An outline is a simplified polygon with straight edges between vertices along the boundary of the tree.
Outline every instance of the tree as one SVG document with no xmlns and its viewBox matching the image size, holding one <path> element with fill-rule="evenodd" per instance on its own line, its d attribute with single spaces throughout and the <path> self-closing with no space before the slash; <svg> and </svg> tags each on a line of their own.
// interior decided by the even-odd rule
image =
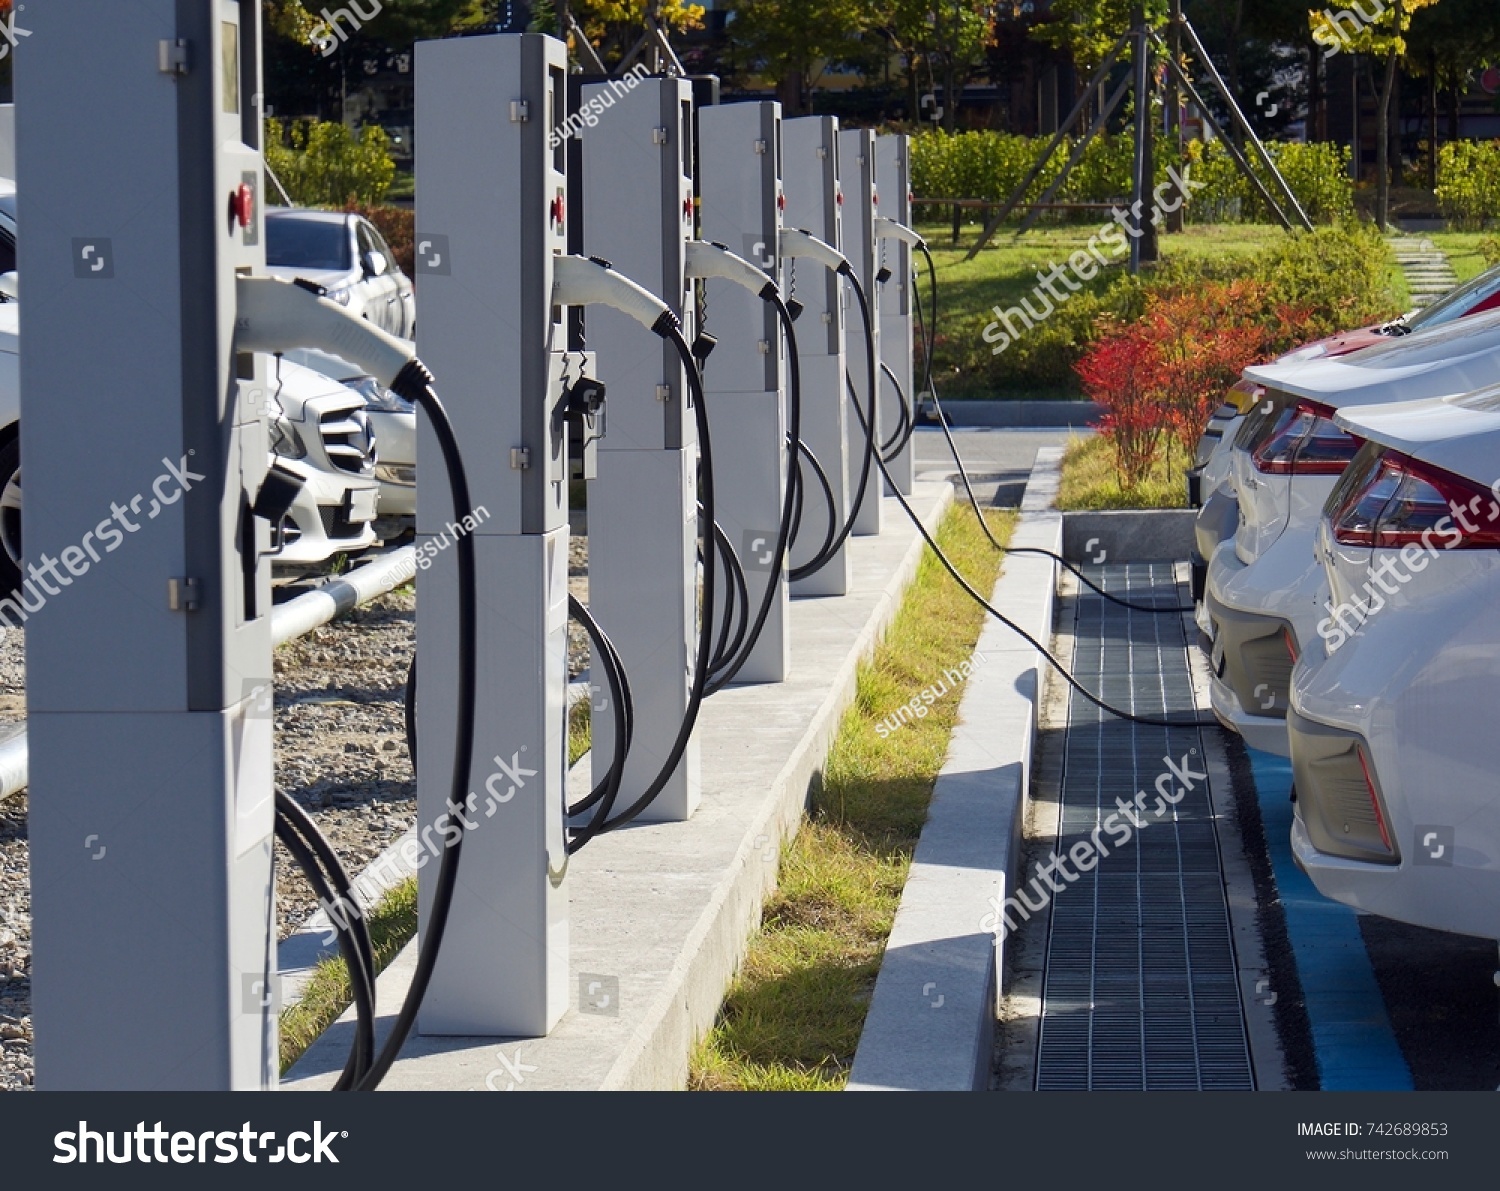
<svg viewBox="0 0 1500 1191">
<path fill-rule="evenodd" d="M 1395 87 L 1398 62 L 1407 51 L 1407 36 L 1415 13 L 1436 4 L 1439 0 L 1389 0 L 1371 17 L 1363 6 L 1357 15 L 1346 9 L 1334 14 L 1326 9 L 1309 11 L 1309 26 L 1316 41 L 1331 53 L 1345 51 L 1366 55 L 1368 82 L 1375 96 L 1377 120 L 1377 167 L 1376 222 L 1381 232 L 1387 231 L 1389 211 L 1389 181 L 1390 99 Z M 1383 63 L 1383 70 L 1378 82 L 1375 75 L 1375 63 Z"/>
<path fill-rule="evenodd" d="M 1442 4 L 1429 10 L 1413 23 L 1408 39 L 1406 70 L 1428 80 L 1431 152 L 1435 157 L 1438 95 L 1442 94 L 1447 99 L 1448 139 L 1458 139 L 1460 102 L 1475 73 L 1500 62 L 1500 7 L 1491 0 L 1445 0 Z"/>
<path fill-rule="evenodd" d="M 1130 28 L 1133 10 L 1141 0 L 1054 0 L 1050 10 L 1051 19 L 1037 26 L 1033 35 L 1041 42 L 1069 52 L 1079 70 L 1087 74 L 1094 71 L 1120 36 Z M 1158 30 L 1165 24 L 1168 14 L 1168 0 L 1143 0 L 1147 23 Z"/>
<path fill-rule="evenodd" d="M 994 44 L 994 28 L 991 18 L 992 4 L 987 0 L 896 0 L 887 28 L 894 48 L 904 59 L 908 69 L 913 119 L 924 118 L 917 98 L 919 67 L 925 61 L 935 87 L 939 70 L 943 81 L 942 119 L 946 129 L 953 131 L 962 90 L 976 68 L 984 62 L 988 48 Z"/>
<path fill-rule="evenodd" d="M 821 0 L 816 5 L 805 0 L 734 0 L 729 31 L 731 57 L 738 69 L 763 75 L 775 84 L 777 95 L 787 116 L 806 114 L 809 109 L 809 91 L 815 86 L 826 63 L 859 57 L 863 50 L 861 39 L 873 30 L 875 19 L 867 0 Z"/>
<path fill-rule="evenodd" d="M 702 6 L 678 0 L 581 0 L 570 0 L 568 8 L 605 64 L 624 58 L 644 30 L 648 10 L 667 32 L 695 30 L 702 27 L 706 9 Z"/>
</svg>

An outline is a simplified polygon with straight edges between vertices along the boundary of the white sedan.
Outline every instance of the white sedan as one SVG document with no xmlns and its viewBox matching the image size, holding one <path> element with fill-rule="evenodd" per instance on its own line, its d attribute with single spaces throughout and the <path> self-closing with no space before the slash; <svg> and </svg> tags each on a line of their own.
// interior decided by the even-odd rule
<svg viewBox="0 0 1500 1191">
<path fill-rule="evenodd" d="M 1464 396 L 1341 410 L 1338 423 L 1367 442 L 1324 506 L 1316 549 L 1332 603 L 1320 639 L 1310 642 L 1293 674 L 1288 729 L 1296 795 L 1292 845 L 1295 859 L 1324 895 L 1371 913 L 1426 927 L 1492 939 L 1500 938 L 1500 802 L 1494 795 L 1500 748 L 1493 733 L 1493 708 L 1500 699 L 1500 629 L 1495 616 L 1500 579 L 1500 394 L 1499 386 Z"/>
<path fill-rule="evenodd" d="M 328 296 L 389 333 L 409 339 L 415 336 L 415 298 L 413 284 L 401 269 L 393 253 L 377 228 L 361 215 L 343 212 L 279 207 L 266 210 L 266 258 L 268 274 L 290 281 L 304 280 L 323 287 Z"/>
<path fill-rule="evenodd" d="M 1460 393 L 1500 382 L 1500 312 L 1489 312 L 1338 358 L 1254 367 L 1245 376 L 1266 388 L 1265 398 L 1246 418 L 1231 447 L 1232 479 L 1240 519 L 1233 538 L 1218 545 L 1210 559 L 1203 607 L 1211 643 L 1211 701 L 1215 715 L 1253 747 L 1287 755 L 1286 715 L 1291 666 L 1318 634 L 1322 577 L 1311 550 L 1323 503 L 1360 445 L 1360 438 L 1335 422 L 1335 412 L 1349 405 L 1371 405 Z"/>
</svg>

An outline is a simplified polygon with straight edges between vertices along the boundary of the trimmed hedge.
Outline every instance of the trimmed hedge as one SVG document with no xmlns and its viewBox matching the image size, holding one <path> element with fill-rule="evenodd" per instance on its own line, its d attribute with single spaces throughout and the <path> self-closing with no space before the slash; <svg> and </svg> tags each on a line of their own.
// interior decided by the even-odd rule
<svg viewBox="0 0 1500 1191">
<path fill-rule="evenodd" d="M 919 197 L 1004 201 L 1015 190 L 1051 139 L 984 131 L 949 133 L 938 130 L 916 134 L 912 143 L 913 191 Z M 1330 224 L 1353 214 L 1353 185 L 1349 175 L 1350 151 L 1334 145 L 1275 142 L 1266 147 L 1312 221 Z M 1194 194 L 1184 214 L 1191 222 L 1268 221 L 1271 213 L 1239 172 L 1221 141 L 1207 144 L 1189 143 L 1186 157 L 1190 177 L 1208 185 Z M 1092 142 L 1054 199 L 1063 202 L 1098 202 L 1118 200 L 1129 194 L 1133 154 L 1133 139 L 1125 135 L 1101 135 Z M 1034 201 L 1060 173 L 1069 153 L 1064 143 L 1025 194 Z M 1154 185 L 1166 181 L 1169 167 L 1183 165 L 1163 143 L 1155 155 Z M 968 222 L 983 222 L 985 212 L 975 208 L 966 213 Z M 1085 212 L 1062 217 L 1085 222 L 1098 216 Z"/>
<path fill-rule="evenodd" d="M 1465 230 L 1480 230 L 1500 217 L 1500 140 L 1485 142 L 1455 141 L 1440 145 L 1438 163 L 1438 183 L 1435 192 L 1442 215 L 1455 227 Z"/>
</svg>

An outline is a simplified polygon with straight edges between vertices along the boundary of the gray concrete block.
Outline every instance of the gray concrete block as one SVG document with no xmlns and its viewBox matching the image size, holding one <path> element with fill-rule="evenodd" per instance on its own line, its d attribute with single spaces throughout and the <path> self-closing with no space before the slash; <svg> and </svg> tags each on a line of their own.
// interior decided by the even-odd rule
<svg viewBox="0 0 1500 1191">
<path fill-rule="evenodd" d="M 985 919 L 1014 886 L 1035 735 L 1041 661 L 1035 649 L 991 617 L 977 641 L 972 670 L 887 947 L 851 1073 L 848 1090 L 980 1090 L 988 1088 L 997 1002 L 1004 965 L 1001 935 L 986 930 Z M 1009 556 L 989 601 L 1045 646 L 1050 638 L 1055 590 L 1055 563 L 1039 556 Z M 1050 506 L 1058 484 L 1061 450 L 1039 451 L 1010 545 L 1060 549 L 1063 519 Z"/>
<path fill-rule="evenodd" d="M 1197 510 L 1188 509 L 1116 510 L 1093 512 L 1069 512 L 1064 514 L 1062 554 L 1071 562 L 1090 563 L 1174 560 L 1188 559 L 1193 542 L 1193 525 Z"/>
</svg>

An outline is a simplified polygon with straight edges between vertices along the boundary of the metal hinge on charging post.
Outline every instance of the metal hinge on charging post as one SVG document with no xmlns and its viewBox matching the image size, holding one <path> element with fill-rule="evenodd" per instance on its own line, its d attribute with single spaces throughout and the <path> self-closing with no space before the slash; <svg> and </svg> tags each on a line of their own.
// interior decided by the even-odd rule
<svg viewBox="0 0 1500 1191">
<path fill-rule="evenodd" d="M 186 39 L 164 40 L 159 41 L 159 69 L 161 73 L 178 77 L 187 75 L 189 70 L 188 43 Z"/>
<path fill-rule="evenodd" d="M 169 609 L 173 611 L 193 612 L 198 610 L 200 603 L 200 587 L 198 579 L 172 577 L 169 581 Z"/>
<path fill-rule="evenodd" d="M 509 117 L 511 123 L 526 123 L 529 119 L 529 103 L 525 100 L 515 100 L 510 102 Z"/>
<path fill-rule="evenodd" d="M 659 126 L 652 129 L 652 143 L 660 146 L 668 144 L 669 136 L 669 131 L 667 127 L 663 126 Z"/>
</svg>

